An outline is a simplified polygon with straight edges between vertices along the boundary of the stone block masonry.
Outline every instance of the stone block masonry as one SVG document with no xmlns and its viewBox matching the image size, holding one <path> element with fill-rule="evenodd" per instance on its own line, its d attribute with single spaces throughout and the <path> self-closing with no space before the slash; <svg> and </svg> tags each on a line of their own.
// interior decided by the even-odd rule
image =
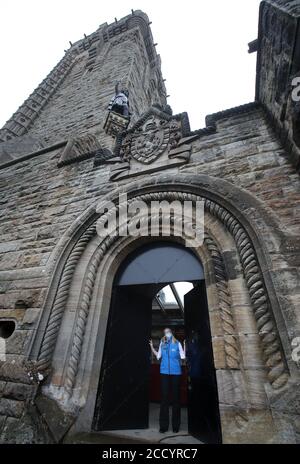
<svg viewBox="0 0 300 464">
<path fill-rule="evenodd" d="M 300 213 L 299 176 L 294 161 L 298 148 L 294 145 L 288 106 L 284 107 L 284 96 L 272 94 L 274 36 L 268 33 L 267 22 L 260 21 L 260 60 L 258 68 L 256 102 L 208 116 L 206 128 L 191 132 L 186 114 L 171 116 L 170 108 L 166 106 L 166 91 L 147 16 L 139 10 L 114 23 L 101 25 L 97 31 L 73 44 L 61 61 L 0 131 L 0 316 L 0 324 L 13 320 L 13 330 L 6 339 L 6 362 L 0 362 L 0 440 L 4 443 L 40 443 L 72 441 L 72 433 L 90 433 L 98 379 L 96 365 L 100 368 L 113 276 L 124 255 L 139 245 L 133 238 L 114 242 L 100 242 L 94 232 L 95 205 L 105 198 L 114 201 L 120 191 L 132 196 L 188 198 L 192 196 L 206 198 L 206 241 L 198 250 L 205 272 L 224 443 L 256 443 L 299 442 L 300 389 L 299 367 L 291 358 L 291 342 L 300 335 Z M 108 105 L 118 79 L 129 88 L 132 117 L 128 131 L 115 139 L 104 132 L 103 127 Z M 58 335 L 51 347 L 50 365 L 39 375 L 41 347 L 50 322 Z M 298 15 L 294 2 L 283 12 L 283 1 L 263 1 L 262 12 L 291 20 Z M 155 127 L 163 130 L 162 147 L 156 158 L 153 135 Z M 286 51 L 282 54 L 276 49 L 276 61 L 286 60 Z M 127 177 L 118 176 L 125 164 L 128 169 Z M 280 121 L 283 106 L 287 117 Z M 120 158 L 118 153 L 126 153 L 126 160 Z M 148 150 L 153 159 L 147 164 Z M 130 168 L 134 164 L 134 178 Z"/>
<path fill-rule="evenodd" d="M 22 135 L 24 139 L 23 145 L 28 153 L 38 147 L 43 147 L 79 134 L 96 133 L 103 145 L 111 148 L 111 140 L 104 135 L 103 126 L 109 101 L 114 94 L 114 86 L 119 80 L 129 88 L 131 108 L 134 120 L 154 103 L 164 105 L 166 101 L 166 92 L 160 68 L 160 59 L 155 50 L 147 16 L 138 10 L 134 15 L 130 15 L 111 25 L 103 24 L 96 32 L 72 45 L 60 63 L 24 103 L 0 131 L 2 161 L 15 158 L 16 152 L 24 156 L 18 147 L 22 146 Z"/>
</svg>

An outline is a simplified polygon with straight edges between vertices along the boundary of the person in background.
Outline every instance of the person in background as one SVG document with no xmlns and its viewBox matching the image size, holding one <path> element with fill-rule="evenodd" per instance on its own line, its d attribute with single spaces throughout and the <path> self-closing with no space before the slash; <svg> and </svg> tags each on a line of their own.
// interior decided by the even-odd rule
<svg viewBox="0 0 300 464">
<path fill-rule="evenodd" d="M 158 351 L 154 349 L 152 340 L 150 340 L 150 345 L 152 353 L 160 360 L 161 388 L 161 401 L 159 421 L 160 427 L 160 432 L 163 433 L 167 431 L 169 427 L 169 394 L 170 386 L 172 389 L 172 422 L 173 432 L 178 433 L 180 426 L 180 417 L 181 413 L 180 404 L 180 383 L 182 370 L 180 361 L 185 359 L 185 341 L 184 343 L 184 349 L 181 344 L 174 336 L 170 328 L 164 328 L 164 335 L 161 340 Z"/>
</svg>

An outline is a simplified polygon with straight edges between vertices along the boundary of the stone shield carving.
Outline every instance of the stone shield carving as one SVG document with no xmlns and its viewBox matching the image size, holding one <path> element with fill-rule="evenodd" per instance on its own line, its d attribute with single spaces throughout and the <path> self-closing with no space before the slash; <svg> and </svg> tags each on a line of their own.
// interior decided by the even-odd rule
<svg viewBox="0 0 300 464">
<path fill-rule="evenodd" d="M 111 167 L 110 174 L 110 180 L 115 181 L 127 177 L 153 172 L 171 167 L 178 166 L 189 162 L 191 151 L 191 142 L 197 138 L 199 134 L 191 134 L 188 119 L 185 113 L 180 114 L 173 116 L 170 112 L 164 111 L 153 106 L 144 114 L 140 118 L 129 130 L 119 134 L 114 152 L 115 156 L 115 160 L 108 161 L 115 164 Z M 119 159 L 119 163 L 115 162 Z"/>
<path fill-rule="evenodd" d="M 168 122 L 159 119 L 152 115 L 145 122 L 131 137 L 131 157 L 138 161 L 145 164 L 149 164 L 156 160 L 166 149 L 168 145 L 170 137 L 170 131 Z"/>
</svg>

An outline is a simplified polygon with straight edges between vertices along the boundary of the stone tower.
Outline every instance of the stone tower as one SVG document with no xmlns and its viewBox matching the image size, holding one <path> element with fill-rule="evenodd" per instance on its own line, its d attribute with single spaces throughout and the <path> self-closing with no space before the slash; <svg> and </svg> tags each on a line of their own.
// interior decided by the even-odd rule
<svg viewBox="0 0 300 464">
<path fill-rule="evenodd" d="M 106 23 L 100 26 L 97 31 L 73 44 L 58 64 L 4 126 L 0 132 L 0 139 L 2 143 L 2 161 L 8 161 L 19 154 L 24 155 L 24 150 L 29 153 L 58 143 L 74 136 L 79 137 L 85 134 L 95 135 L 101 142 L 101 146 L 111 145 L 111 140 L 105 138 L 103 127 L 109 101 L 114 92 L 115 83 L 119 81 L 129 89 L 131 110 L 133 115 L 132 123 L 153 104 L 166 105 L 166 91 L 161 72 L 160 58 L 156 51 L 152 36 L 148 18 L 142 11 L 135 11 L 130 15 L 110 25 Z M 18 144 L 21 136 L 23 145 Z"/>
<path fill-rule="evenodd" d="M 150 237 L 124 236 L 120 231 L 128 224 L 119 222 L 116 235 L 102 237 L 96 232 L 99 221 L 106 224 L 115 207 L 120 218 L 119 195 L 126 193 L 130 201 L 191 201 L 202 200 L 205 212 L 205 234 L 203 243 L 193 250 L 204 270 L 223 443 L 300 443 L 299 353 L 300 321 L 299 166 L 299 103 L 292 98 L 293 83 L 300 71 L 299 37 L 300 11 L 299 1 L 266 0 L 261 3 L 257 40 L 251 42 L 250 51 L 257 52 L 256 101 L 207 116 L 206 127 L 191 132 L 186 112 L 174 116 L 166 101 L 166 91 L 147 16 L 139 10 L 114 23 L 101 25 L 97 31 L 73 44 L 62 59 L 0 131 L 0 192 L 1 215 L 0 234 L 0 442 L 76 442 L 78 436 L 95 434 L 94 417 L 99 400 L 98 389 L 114 278 L 125 258 L 142 245 L 152 243 Z M 128 126 L 117 117 L 109 122 L 114 125 L 113 133 L 103 129 L 107 118 L 107 107 L 117 80 L 129 89 L 132 116 Z M 175 233 L 175 224 L 167 240 L 182 243 Z"/>
</svg>

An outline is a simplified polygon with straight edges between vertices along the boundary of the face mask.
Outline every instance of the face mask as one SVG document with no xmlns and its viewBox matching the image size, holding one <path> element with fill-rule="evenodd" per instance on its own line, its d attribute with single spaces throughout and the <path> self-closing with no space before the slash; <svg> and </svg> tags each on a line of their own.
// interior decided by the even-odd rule
<svg viewBox="0 0 300 464">
<path fill-rule="evenodd" d="M 170 339 L 172 335 L 171 332 L 166 332 L 165 334 L 166 338 Z"/>
</svg>

